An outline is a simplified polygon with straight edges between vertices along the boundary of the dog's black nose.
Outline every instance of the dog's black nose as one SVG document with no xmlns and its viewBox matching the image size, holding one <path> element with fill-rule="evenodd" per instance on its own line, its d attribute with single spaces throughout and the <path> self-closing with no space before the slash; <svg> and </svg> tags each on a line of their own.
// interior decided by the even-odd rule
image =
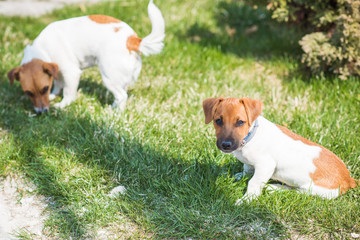
<svg viewBox="0 0 360 240">
<path fill-rule="evenodd" d="M 232 145 L 232 142 L 228 141 L 224 141 L 224 143 L 223 141 L 221 145 L 224 150 L 230 149 Z"/>
<path fill-rule="evenodd" d="M 37 115 L 41 115 L 43 113 L 47 114 L 49 111 L 49 109 L 47 108 L 35 108 L 36 113 Z"/>
</svg>

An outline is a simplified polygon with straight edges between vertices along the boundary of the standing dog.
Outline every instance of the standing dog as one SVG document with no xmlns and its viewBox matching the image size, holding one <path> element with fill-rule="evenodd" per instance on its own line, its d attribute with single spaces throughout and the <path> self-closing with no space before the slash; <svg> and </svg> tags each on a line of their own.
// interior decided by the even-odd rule
<svg viewBox="0 0 360 240">
<path fill-rule="evenodd" d="M 67 19 L 49 24 L 34 41 L 32 45 L 28 45 L 24 51 L 24 56 L 20 66 L 9 71 L 8 75 L 11 85 L 15 79 L 19 81 L 25 94 L 29 96 L 37 113 L 47 112 L 49 108 L 49 100 L 53 99 L 63 89 L 63 100 L 54 106 L 62 108 L 68 105 L 75 100 L 81 73 L 83 69 L 96 65 L 99 67 L 104 84 L 113 94 L 115 98 L 113 106 L 124 110 L 128 96 L 127 87 L 136 81 L 140 73 L 142 64 L 140 54 L 148 55 L 160 53 L 163 47 L 163 42 L 165 35 L 165 23 L 160 10 L 154 5 L 153 0 L 149 0 L 148 11 L 152 26 L 152 32 L 143 39 L 139 38 L 132 28 L 124 22 L 109 16 L 101 15 L 93 15 Z M 49 94 L 54 77 L 55 79 L 53 92 Z"/>
<path fill-rule="evenodd" d="M 254 169 L 254 174 L 248 184 L 247 191 L 243 198 L 239 199 L 237 203 L 241 203 L 244 200 L 250 200 L 260 195 L 265 184 L 271 179 L 277 180 L 287 185 L 309 193 L 313 195 L 317 195 L 328 198 L 334 198 L 347 191 L 348 189 L 356 187 L 357 183 L 350 175 L 345 165 L 340 158 L 327 149 L 302 137 L 297 135 L 286 128 L 275 124 L 269 121 L 263 117 L 259 116 L 262 111 L 262 102 L 246 98 L 208 98 L 203 103 L 203 108 L 205 116 L 205 123 L 208 124 L 213 120 L 217 139 L 217 146 L 222 152 L 231 153 L 245 165 L 243 175 Z"/>
</svg>

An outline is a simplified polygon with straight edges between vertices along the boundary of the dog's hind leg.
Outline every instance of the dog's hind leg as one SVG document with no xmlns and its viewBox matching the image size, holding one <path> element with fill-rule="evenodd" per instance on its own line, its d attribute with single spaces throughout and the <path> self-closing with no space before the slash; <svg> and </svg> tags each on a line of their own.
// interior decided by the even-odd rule
<svg viewBox="0 0 360 240">
<path fill-rule="evenodd" d="M 279 191 L 293 190 L 297 190 L 297 189 L 286 185 L 277 183 L 272 183 L 274 184 L 266 184 L 265 188 L 271 193 Z"/>
<path fill-rule="evenodd" d="M 126 107 L 126 103 L 128 98 L 128 93 L 127 95 L 126 89 L 123 83 L 125 81 L 122 81 L 121 76 L 117 76 L 121 78 L 120 79 L 115 79 L 117 80 L 111 79 L 108 75 L 104 74 L 100 69 L 101 73 L 101 74 L 104 84 L 109 91 L 113 94 L 115 99 L 112 105 L 113 108 L 116 108 L 121 111 L 124 111 Z"/>
<path fill-rule="evenodd" d="M 306 193 L 311 195 L 315 195 L 330 199 L 338 197 L 340 194 L 340 188 L 330 189 L 324 187 L 313 185 L 313 183 L 310 184 L 307 184 L 299 188 L 299 192 Z"/>
<path fill-rule="evenodd" d="M 114 95 L 115 99 L 112 105 L 112 108 L 117 108 L 121 111 L 124 111 L 126 107 L 126 104 L 128 96 L 126 90 L 125 90 L 121 88 L 114 90 L 112 92 Z"/>
</svg>

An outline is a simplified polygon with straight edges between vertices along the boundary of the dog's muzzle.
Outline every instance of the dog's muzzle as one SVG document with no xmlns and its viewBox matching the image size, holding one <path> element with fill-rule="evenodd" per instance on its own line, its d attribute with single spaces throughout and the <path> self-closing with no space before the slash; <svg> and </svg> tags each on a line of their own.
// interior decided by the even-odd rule
<svg viewBox="0 0 360 240">
<path fill-rule="evenodd" d="M 39 108 L 35 107 L 34 108 L 36 112 L 36 114 L 41 115 L 43 113 L 48 113 L 49 112 L 49 108 L 47 107 L 43 108 Z"/>
<path fill-rule="evenodd" d="M 233 139 L 218 139 L 217 142 L 217 147 L 222 151 L 226 153 L 229 153 L 235 151 L 238 147 L 238 141 L 236 141 Z"/>
</svg>

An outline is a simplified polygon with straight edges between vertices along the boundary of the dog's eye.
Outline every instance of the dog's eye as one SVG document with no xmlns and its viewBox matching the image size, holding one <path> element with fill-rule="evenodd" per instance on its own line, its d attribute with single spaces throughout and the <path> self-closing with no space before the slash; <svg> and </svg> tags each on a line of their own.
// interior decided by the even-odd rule
<svg viewBox="0 0 360 240">
<path fill-rule="evenodd" d="M 25 94 L 30 97 L 34 97 L 34 94 L 33 93 L 29 91 L 25 91 Z"/>
<path fill-rule="evenodd" d="M 245 121 L 241 120 L 238 120 L 235 125 L 237 126 L 235 127 L 239 127 L 243 125 L 244 125 Z"/>
<path fill-rule="evenodd" d="M 223 124 L 222 118 L 219 118 L 215 120 L 215 122 L 218 126 L 222 126 Z"/>
<path fill-rule="evenodd" d="M 45 73 L 49 76 L 51 77 L 52 76 L 51 72 L 47 69 L 44 69 L 44 73 Z"/>
<path fill-rule="evenodd" d="M 41 95 L 42 94 L 48 93 L 47 92 L 49 88 L 49 86 L 44 87 L 41 91 Z"/>
</svg>

